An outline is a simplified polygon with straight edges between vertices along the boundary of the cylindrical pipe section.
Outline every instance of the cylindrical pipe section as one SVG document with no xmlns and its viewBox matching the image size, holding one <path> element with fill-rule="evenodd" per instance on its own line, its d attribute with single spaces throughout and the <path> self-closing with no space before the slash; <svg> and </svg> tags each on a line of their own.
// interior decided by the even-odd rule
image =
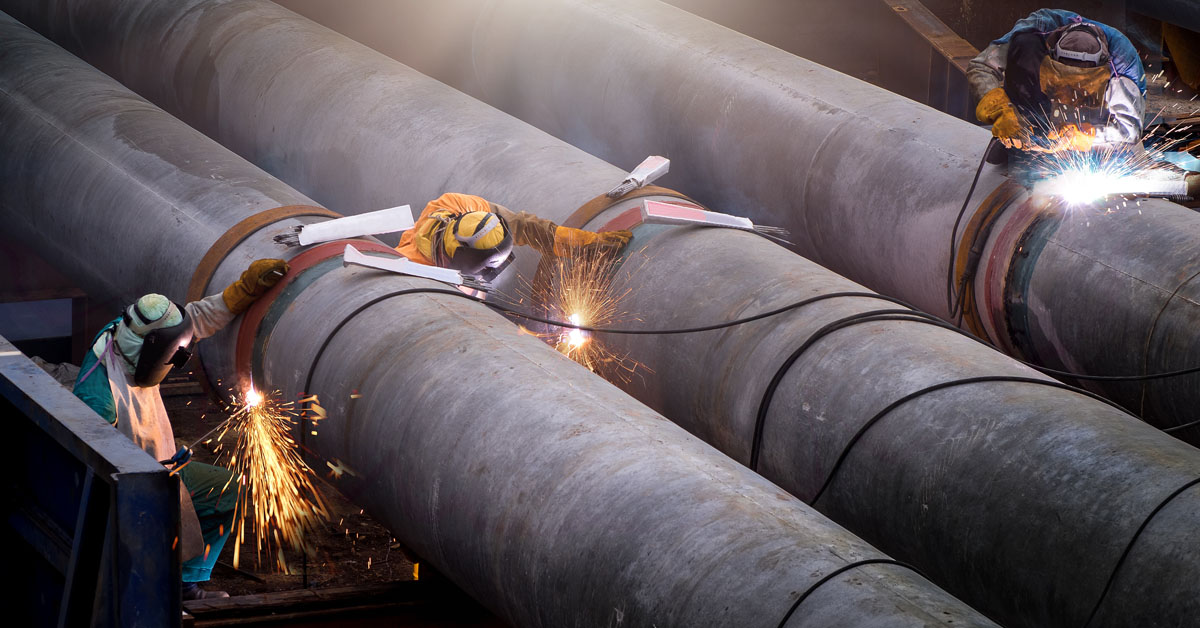
<svg viewBox="0 0 1200 628">
<path fill-rule="evenodd" d="M 293 398 L 301 392 L 318 394 L 329 414 L 307 446 L 352 470 L 354 497 L 432 564 L 506 620 L 520 626 L 606 625 L 737 626 L 995 626 L 988 620 L 763 479 L 714 450 L 482 306 L 453 296 L 403 295 L 354 312 L 381 295 L 445 285 L 341 266 L 336 256 L 298 272 L 282 315 L 265 318 L 257 344 L 264 349 L 261 382 Z M 0 13 L 0 185 L 0 215 L 8 231 L 48 255 L 65 273 L 103 298 L 125 303 L 145 291 L 159 291 L 180 300 L 200 257 L 231 225 L 263 209 L 310 201 Z M 290 255 L 270 237 L 298 223 L 289 221 L 261 229 L 239 244 L 217 271 L 214 286 L 232 280 L 250 258 Z M 233 381 L 235 326 L 206 342 L 209 375 Z"/>
<path fill-rule="evenodd" d="M 631 167 L 647 153 L 672 157 L 673 171 L 662 181 L 718 209 L 789 228 L 798 253 L 854 280 L 945 317 L 951 233 L 990 135 L 982 129 L 663 4 L 630 0 L 451 0 L 435 3 L 363 0 L 331 6 L 306 0 L 281 2 L 609 161 Z M 1047 366 L 1092 375 L 1142 375 L 1198 365 L 1200 309 L 1189 295 L 1200 268 L 1200 220 L 1192 211 L 1164 200 L 1107 203 L 1058 213 L 1057 227 L 1047 237 L 1045 255 L 1031 256 L 1008 240 L 1005 247 L 993 240 L 984 264 L 1019 265 L 1015 275 L 977 270 L 978 294 L 989 291 L 1001 296 L 978 305 L 983 317 L 994 319 L 991 340 L 1014 355 Z M 1200 374 L 1135 383 L 1089 382 L 1084 384 L 1164 429 L 1192 421 L 1200 398 Z M 1000 169 L 985 165 L 964 224 L 1003 179 Z M 859 30 L 848 24 L 847 45 L 880 46 L 854 39 Z M 1175 433 L 1193 444 L 1200 443 L 1200 428 Z M 1145 7 L 1182 4 L 1158 0 Z"/>
<path fill-rule="evenodd" d="M 1149 620 L 1168 625 L 1196 613 L 1193 570 L 1200 570 L 1194 527 L 1177 518 L 1200 500 L 1196 490 L 1182 492 L 1157 514 L 1122 562 L 1135 531 L 1173 491 L 1200 474 L 1198 453 L 1096 400 L 1058 389 L 1047 379 L 949 331 L 896 320 L 860 325 L 822 337 L 787 370 L 782 363 L 826 322 L 892 305 L 869 297 L 829 299 L 785 316 L 694 337 L 644 338 L 638 343 L 609 339 L 649 367 L 627 386 L 639 398 L 743 462 L 749 462 L 758 413 L 773 373 L 783 373 L 762 425 L 761 471 L 809 500 L 855 435 L 876 413 L 925 387 L 972 375 L 1030 378 L 1037 382 L 980 382 L 931 391 L 883 416 L 850 449 L 818 506 L 907 556 L 1008 624 L 1019 626 L 1080 626 L 1099 603 L 1094 625 L 1117 626 Z M 76 50 L 103 49 L 96 62 L 178 110 L 190 121 L 319 196 L 356 208 L 405 201 L 432 197 L 449 188 L 466 191 L 561 220 L 580 201 L 608 189 L 622 177 L 617 170 L 268 3 L 243 0 L 223 3 L 121 3 L 122 13 L 103 12 L 106 3 L 66 4 L 44 15 Z M 641 227 L 631 250 L 650 257 L 630 281 L 626 308 L 655 328 L 713 323 L 793 301 L 861 288 L 748 233 Z M 144 34 L 172 31 L 180 43 L 159 44 L 157 57 L 147 60 L 132 25 Z M 624 201 L 594 222 L 596 227 L 632 204 Z M 86 16 L 97 40 L 71 25 Z M 182 70 L 195 67 L 220 68 L 200 75 Z M 210 95 L 199 100 L 180 97 L 194 90 Z M 102 47 L 105 32 L 120 34 Z"/>
</svg>

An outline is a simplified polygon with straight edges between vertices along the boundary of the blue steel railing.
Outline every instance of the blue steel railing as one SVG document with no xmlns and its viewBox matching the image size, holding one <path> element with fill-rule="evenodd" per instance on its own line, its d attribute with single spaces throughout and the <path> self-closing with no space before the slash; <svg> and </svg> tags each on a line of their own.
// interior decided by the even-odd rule
<svg viewBox="0 0 1200 628">
<path fill-rule="evenodd" d="M 179 516 L 178 479 L 13 347 L 0 336 L 0 418 L 3 422 L 7 469 L 2 473 L 8 494 L 0 503 L 0 514 L 10 542 L 7 547 L 6 622 L 10 625 L 50 626 L 178 626 L 181 620 L 180 561 L 175 547 Z"/>
</svg>

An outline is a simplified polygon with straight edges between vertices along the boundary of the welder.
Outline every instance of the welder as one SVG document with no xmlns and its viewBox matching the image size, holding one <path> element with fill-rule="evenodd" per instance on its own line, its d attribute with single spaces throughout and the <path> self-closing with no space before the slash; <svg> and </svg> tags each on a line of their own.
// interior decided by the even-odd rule
<svg viewBox="0 0 1200 628">
<path fill-rule="evenodd" d="M 992 125 L 993 135 L 1008 148 L 1039 152 L 1086 151 L 1097 148 L 1138 150 L 1141 146 L 1145 106 L 1146 78 L 1142 63 L 1131 41 L 1116 29 L 1066 10 L 1040 9 L 1018 21 L 1008 33 L 993 42 L 968 64 L 967 76 L 972 95 L 977 101 L 976 116 L 981 122 Z"/>
<path fill-rule="evenodd" d="M 631 231 L 616 231 L 600 233 L 560 226 L 549 220 L 524 212 L 515 213 L 505 207 L 477 196 L 457 193 L 446 193 L 427 204 L 412 228 L 404 233 L 396 250 L 411 261 L 457 270 L 461 273 L 491 281 L 513 260 L 513 245 L 529 246 L 545 256 L 557 257 L 586 254 L 598 255 L 619 252 L 632 238 Z"/>
<path fill-rule="evenodd" d="M 180 491 L 180 527 L 177 538 L 184 561 L 182 568 L 182 595 L 184 600 L 229 596 L 224 592 L 201 589 L 198 583 L 207 581 L 231 530 L 238 485 L 230 483 L 231 473 L 224 468 L 189 461 L 190 452 L 176 447 L 173 431 L 158 386 L 172 368 L 180 366 L 188 359 L 190 342 L 214 335 L 282 278 L 289 268 L 284 260 L 264 259 L 253 262 L 245 272 L 222 292 L 181 307 L 160 294 L 143 295 L 100 331 L 87 351 L 73 393 L 156 459 L 176 467 L 186 491 Z M 226 486 L 236 487 L 225 494 Z"/>
</svg>

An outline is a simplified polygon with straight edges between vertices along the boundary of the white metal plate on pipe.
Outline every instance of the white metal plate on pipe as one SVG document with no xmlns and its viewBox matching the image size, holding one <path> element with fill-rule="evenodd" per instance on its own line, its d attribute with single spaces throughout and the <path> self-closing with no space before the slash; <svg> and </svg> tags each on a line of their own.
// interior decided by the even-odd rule
<svg viewBox="0 0 1200 628">
<path fill-rule="evenodd" d="M 455 270 L 421 264 L 414 262 L 402 257 L 390 258 L 367 256 L 348 244 L 344 250 L 343 265 L 356 265 L 401 274 L 426 278 L 455 285 L 463 285 L 463 276 Z"/>
<path fill-rule="evenodd" d="M 397 207 L 340 218 L 304 226 L 299 233 L 299 241 L 302 246 L 342 239 L 404 231 L 414 226 L 414 220 L 409 204 Z"/>
</svg>

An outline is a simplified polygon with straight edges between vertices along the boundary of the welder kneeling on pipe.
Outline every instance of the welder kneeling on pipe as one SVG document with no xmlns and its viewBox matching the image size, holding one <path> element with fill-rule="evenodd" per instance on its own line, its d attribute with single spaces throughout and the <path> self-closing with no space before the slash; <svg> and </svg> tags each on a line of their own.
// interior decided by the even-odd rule
<svg viewBox="0 0 1200 628">
<path fill-rule="evenodd" d="M 515 213 L 505 207 L 477 196 L 455 193 L 446 193 L 427 204 L 412 228 L 404 233 L 396 250 L 414 262 L 457 270 L 462 273 L 491 281 L 513 260 L 513 244 L 529 246 L 546 256 L 558 257 L 575 255 L 587 252 L 619 252 L 632 238 L 631 231 L 616 231 L 600 233 L 560 226 L 526 212 Z"/>
<path fill-rule="evenodd" d="M 992 125 L 992 133 L 1008 148 L 1039 152 L 1086 151 L 1096 148 L 1141 148 L 1147 79 L 1140 59 L 1130 40 L 1116 29 L 1066 10 L 1040 9 L 1016 23 L 1007 34 L 996 40 L 970 62 L 967 75 L 972 95 L 977 101 L 976 116 L 982 122 Z"/>
<path fill-rule="evenodd" d="M 237 496 L 236 484 L 230 484 L 231 473 L 227 469 L 200 463 L 188 463 L 190 451 L 177 450 L 173 432 L 158 386 L 172 368 L 184 365 L 190 355 L 187 349 L 193 339 L 205 339 L 220 330 L 281 278 L 289 268 L 283 260 L 266 259 L 253 262 L 243 275 L 222 292 L 181 307 L 159 294 L 145 294 L 101 330 L 84 359 L 74 387 L 75 395 L 156 459 L 175 466 L 188 492 L 180 492 L 181 525 L 177 536 L 184 562 L 182 568 L 182 592 L 184 600 L 229 596 L 224 592 L 202 590 L 197 583 L 207 581 L 230 532 Z M 236 487 L 223 495 L 226 486 Z"/>
</svg>

